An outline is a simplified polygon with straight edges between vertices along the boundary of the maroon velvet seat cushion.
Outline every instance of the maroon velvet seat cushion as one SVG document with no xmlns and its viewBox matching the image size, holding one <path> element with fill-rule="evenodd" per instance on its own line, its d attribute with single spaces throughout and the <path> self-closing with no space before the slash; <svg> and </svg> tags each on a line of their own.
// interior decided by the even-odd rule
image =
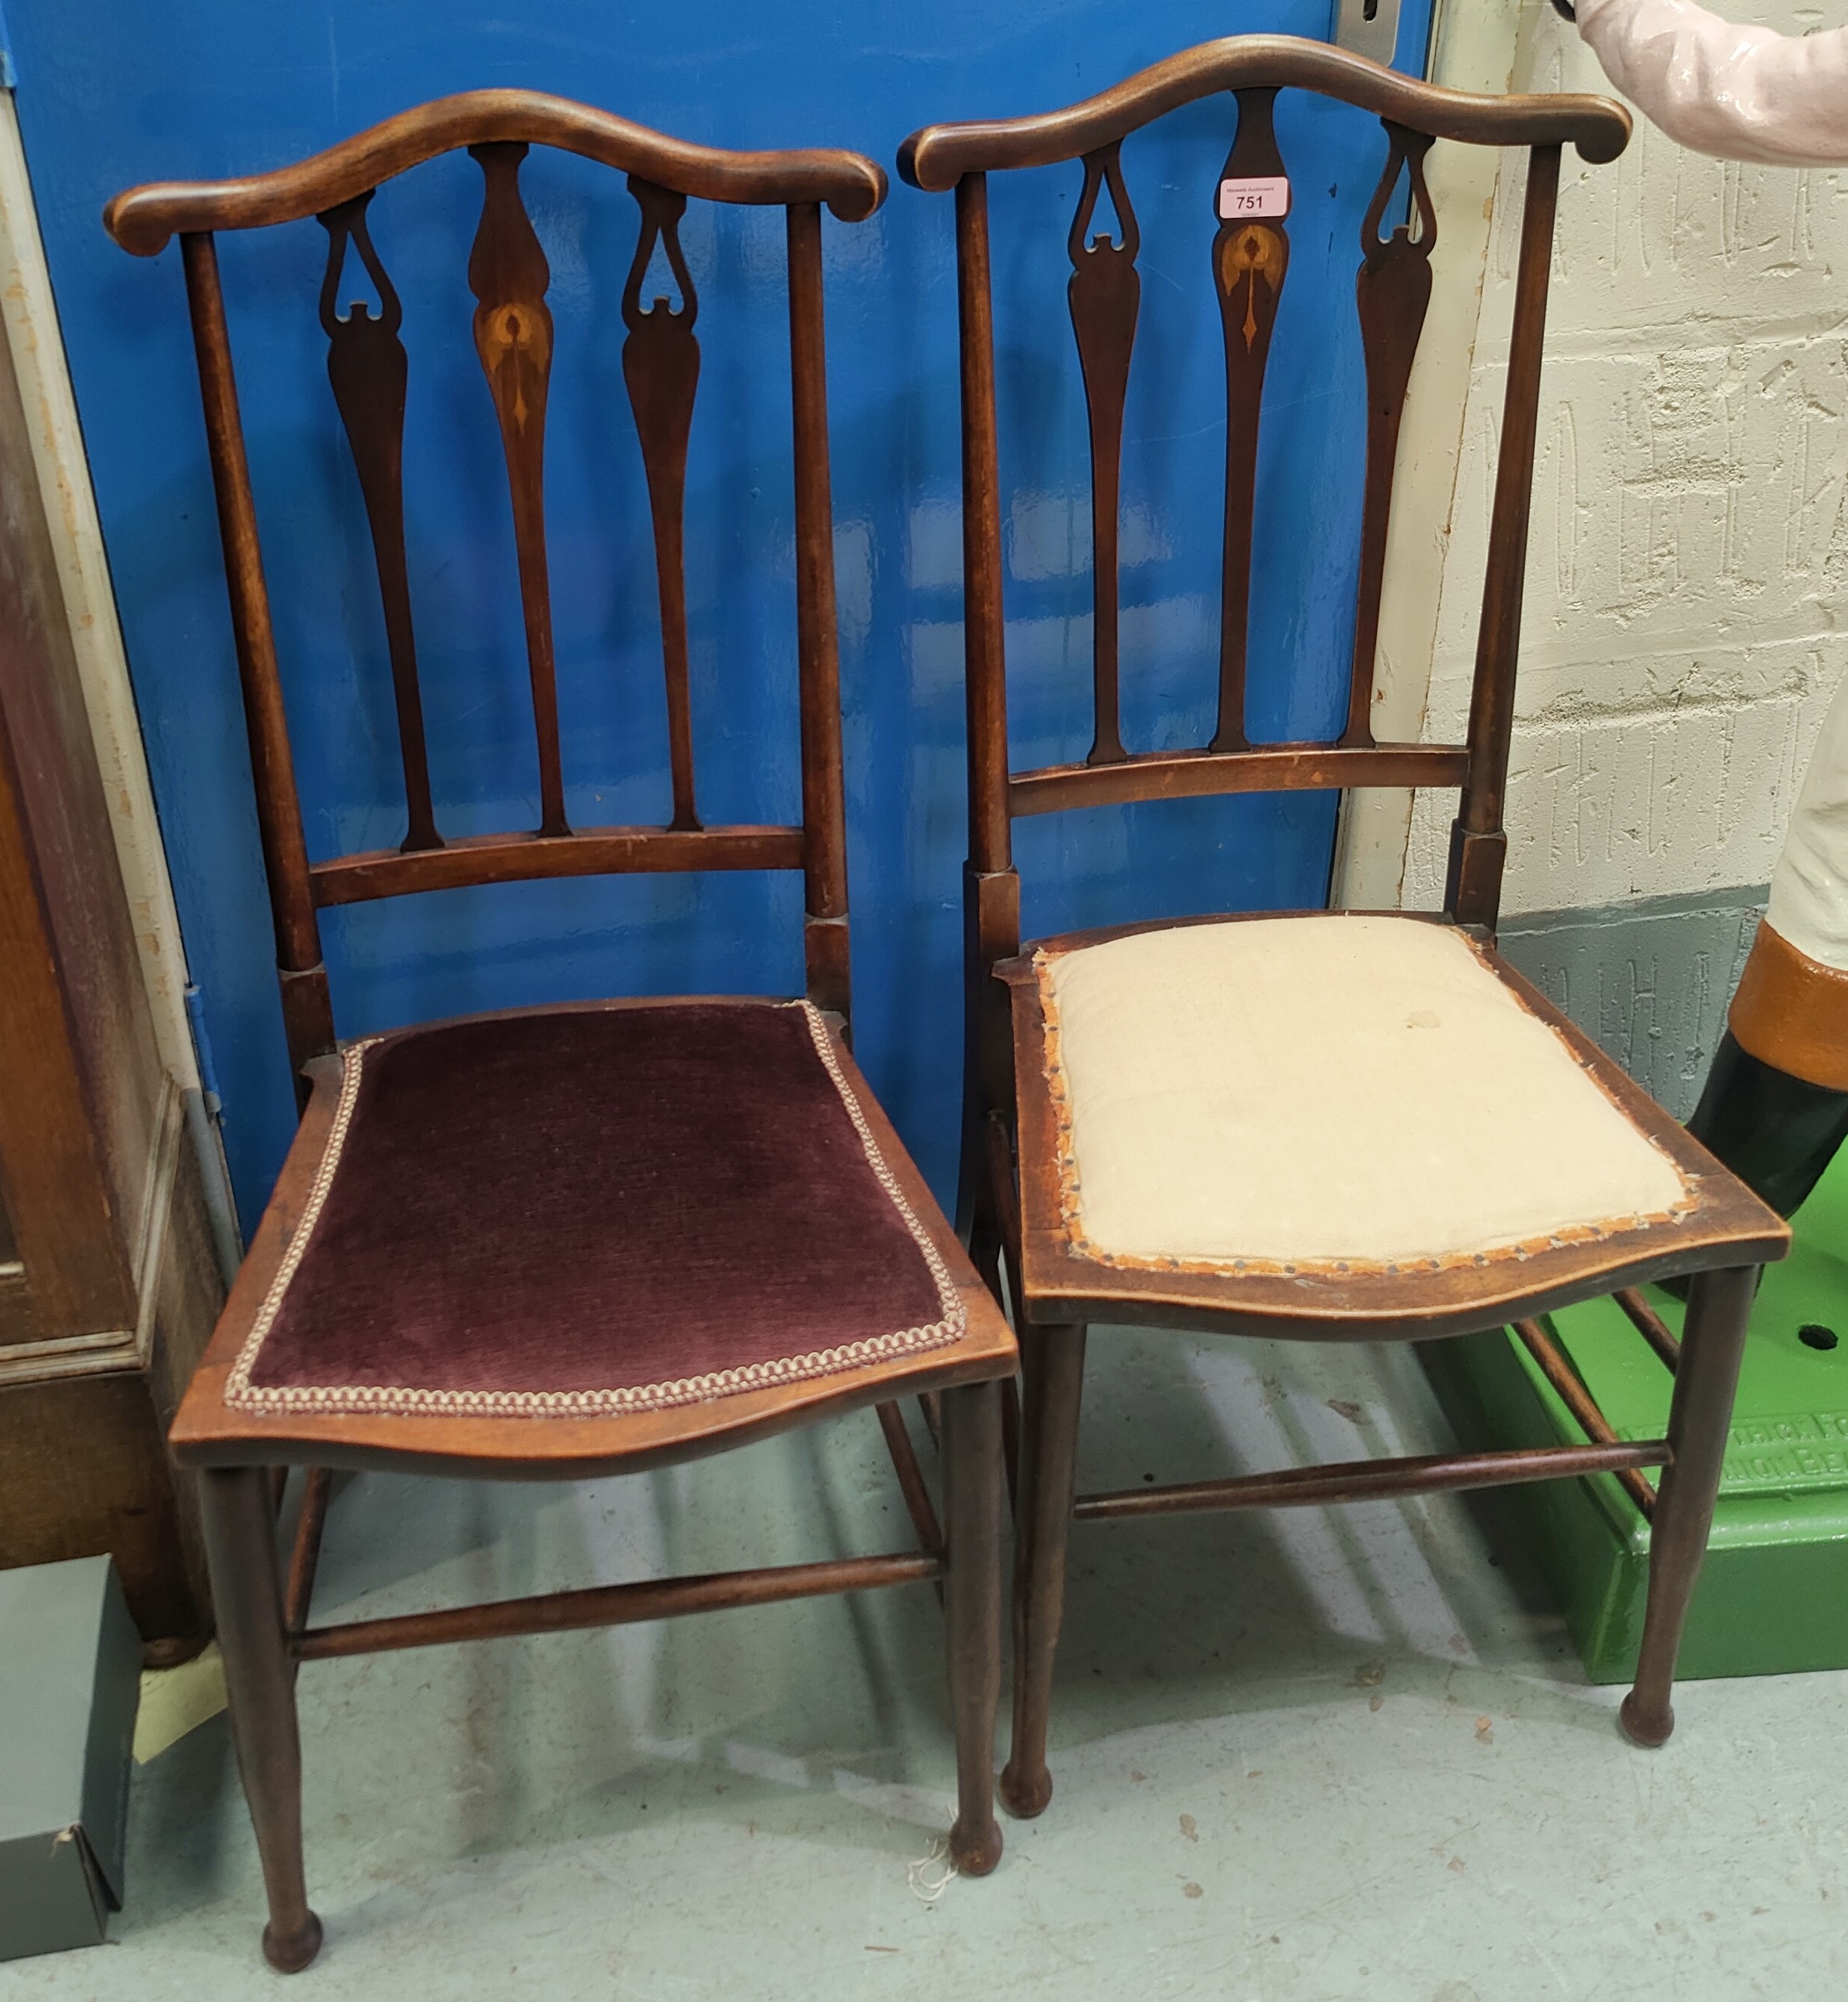
<svg viewBox="0 0 1848 2002">
<path fill-rule="evenodd" d="M 242 1411 L 580 1416 L 656 1409 L 811 1376 L 954 1342 L 964 1313 L 947 1272 L 880 1154 L 816 1013 L 809 1005 L 699 1003 L 532 1013 L 398 1032 L 350 1045 L 328 1148 L 302 1221 L 227 1383 L 227 1402 Z"/>
</svg>

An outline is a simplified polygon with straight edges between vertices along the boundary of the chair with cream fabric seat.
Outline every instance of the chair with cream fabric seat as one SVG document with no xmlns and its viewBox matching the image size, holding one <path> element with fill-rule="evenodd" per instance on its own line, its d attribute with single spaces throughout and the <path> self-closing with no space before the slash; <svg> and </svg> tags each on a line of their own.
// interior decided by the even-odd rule
<svg viewBox="0 0 1848 2002">
<path fill-rule="evenodd" d="M 1630 127 L 1617 104 L 1586 96 L 1477 98 L 1434 89 L 1316 43 L 1252 37 L 1190 50 L 1085 103 L 1037 117 L 926 128 L 905 142 L 899 167 L 915 187 L 955 193 L 960 284 L 971 847 L 965 878 L 969 971 L 962 1225 L 998 1292 L 1004 1267 L 1024 1365 L 1017 1504 L 1013 1740 L 1001 1791 L 1016 1815 L 1037 1814 L 1051 1796 L 1046 1728 L 1071 1522 L 1173 1510 L 1303 1504 L 1611 1472 L 1654 1518 L 1648 1610 L 1624 1727 L 1641 1744 L 1667 1738 L 1675 1651 L 1710 1522 L 1756 1269 L 1787 1248 L 1783 1224 L 1497 955 L 1494 941 L 1552 230 L 1563 145 L 1597 164 L 1621 153 Z M 1094 1320 L 1329 1341 L 1423 1340 L 1513 1325 L 1588 1435 L 1585 1445 L 1362 1462 L 1080 1498 L 1074 1483 L 1086 1329 Z M 1289 180 L 1272 120 L 1278 90 L 1294 87 L 1373 111 L 1385 126 L 1384 166 L 1362 229 L 1356 297 L 1367 384 L 1367 463 L 1346 726 L 1333 741 L 1253 744 L 1246 731 L 1246 661 L 1263 379 L 1288 263 Z M 1202 269 L 1225 322 L 1228 424 L 1218 729 L 1198 750 L 1126 748 L 1118 710 L 1117 530 L 1124 407 L 1140 305 L 1137 227 L 1119 150 L 1126 136 L 1176 108 L 1225 92 L 1236 101 L 1229 155 L 1200 198 L 1218 226 Z M 1438 219 L 1422 166 L 1435 142 L 1526 147 L 1528 173 L 1476 671 L 1465 743 L 1380 743 L 1372 733 L 1375 664 L 1400 419 L 1429 296 Z M 1359 786 L 1460 790 L 1441 914 L 1219 916 L 1062 935 L 1022 950 L 1012 821 L 1090 804 Z M 1090 414 L 1093 494 L 1094 740 L 1084 762 L 1016 771 L 1009 757 L 987 176 L 1066 162 L 1083 166 L 1069 238 L 1070 310 Z M 1619 1441 L 1536 1316 L 1613 1292 L 1676 1377 L 1666 1439 Z M 1680 1345 L 1635 1288 L 1693 1275 Z M 1088 235 L 1104 186 L 1117 214 L 1117 239 Z M 1414 221 L 1382 227 L 1396 199 Z"/>
</svg>

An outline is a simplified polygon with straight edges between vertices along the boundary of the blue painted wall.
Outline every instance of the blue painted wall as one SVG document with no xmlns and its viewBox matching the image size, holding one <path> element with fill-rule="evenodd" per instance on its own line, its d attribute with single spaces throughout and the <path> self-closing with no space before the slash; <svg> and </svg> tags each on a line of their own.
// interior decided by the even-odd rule
<svg viewBox="0 0 1848 2002">
<path fill-rule="evenodd" d="M 204 989 L 241 1207 L 254 1218 L 293 1125 L 242 720 L 176 250 L 147 263 L 116 250 L 98 221 L 106 197 L 137 180 L 241 173 L 284 164 L 429 96 L 487 84 L 522 84 L 587 99 L 674 134 L 730 146 L 844 144 L 886 163 L 916 124 L 1056 106 L 1212 34 L 1260 29 L 1324 35 L 1332 1 L 912 0 L 558 0 L 514 11 L 481 0 L 332 0 L 285 7 L 235 0 L 9 0 L 20 113 L 194 978 Z M 900 187 L 869 224 L 825 226 L 835 493 L 849 771 L 858 1048 L 876 1086 L 940 1191 L 954 1180 L 964 806 L 957 383 L 951 203 Z M 479 205 L 479 171 L 458 155 L 390 185 L 373 205 L 374 237 L 406 305 L 410 558 L 440 821 L 449 832 L 535 825 L 537 786 L 507 504 L 493 414 L 471 345 L 465 263 Z M 221 254 L 312 854 L 396 843 L 403 812 L 381 618 L 358 497 L 329 392 L 315 307 L 326 238 L 311 222 L 221 241 Z M 535 152 L 522 183 L 552 266 L 557 343 L 547 450 L 552 563 L 570 807 L 581 824 L 665 818 L 664 728 L 647 514 L 620 372 L 618 302 L 636 215 L 616 176 Z M 689 594 L 701 804 L 709 819 L 793 819 L 797 799 L 786 346 L 780 214 L 691 208 L 685 228 L 705 358 L 689 467 Z M 1228 99 L 1193 107 L 1124 146 L 1124 168 L 1142 226 L 1143 319 L 1128 402 L 1122 540 L 1125 737 L 1139 747 L 1201 741 L 1212 730 L 1225 417 L 1220 337 L 1208 270 L 1212 194 L 1233 122 Z M 1352 290 L 1359 222 L 1385 152 L 1377 122 L 1295 96 L 1279 106 L 1278 134 L 1296 182 L 1292 263 L 1268 382 L 1252 664 L 1254 735 L 1307 737 L 1338 727 L 1351 623 L 1363 433 Z M 359 907 L 323 917 L 340 1032 L 556 996 L 799 986 L 798 878 L 723 877 L 512 886 Z M 1089 522 L 1083 393 L 1064 307 L 1065 239 L 1079 175 L 1075 166 L 1006 176 L 992 196 L 1016 762 L 1081 755 L 1089 741 Z M 1328 881 L 1335 800 L 1301 795 L 1074 814 L 1020 826 L 1030 930 L 1194 909 L 1316 905 Z M 1429 0 L 1407 0 L 1400 61 L 1422 56 Z"/>
</svg>

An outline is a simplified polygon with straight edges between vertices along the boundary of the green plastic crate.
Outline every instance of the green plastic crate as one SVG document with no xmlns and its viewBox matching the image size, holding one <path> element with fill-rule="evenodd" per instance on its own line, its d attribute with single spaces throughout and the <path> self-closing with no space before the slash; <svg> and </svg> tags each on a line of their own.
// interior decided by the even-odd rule
<svg viewBox="0 0 1848 2002">
<path fill-rule="evenodd" d="M 1789 1259 L 1768 1269 L 1755 1305 L 1713 1535 L 1687 1626 L 1678 1673 L 1693 1678 L 1848 1668 L 1848 1149 L 1845 1149 L 1794 1221 L 1795 1241 Z M 1589 1676 L 1596 1682 L 1627 1681 L 1633 1672 L 1644 1609 L 1649 1531 L 1638 1510 L 1613 1475 L 1504 1490 L 1561 1607 Z M 1500 1447 L 1582 1442 L 1583 1435 L 1518 1340 L 1505 1330 L 1425 1348 L 1424 1364 L 1455 1425 L 1470 1446 Z M 1550 1325 L 1621 1439 L 1660 1437 L 1665 1430 L 1672 1379 L 1614 1302 L 1601 1299 L 1550 1317 Z M 1651 1303 L 1679 1332 L 1682 1304 L 1651 1288 Z M 1811 1346 L 1799 1332 L 1808 1327 L 1813 1343 L 1836 1334 L 1833 1348 Z"/>
</svg>

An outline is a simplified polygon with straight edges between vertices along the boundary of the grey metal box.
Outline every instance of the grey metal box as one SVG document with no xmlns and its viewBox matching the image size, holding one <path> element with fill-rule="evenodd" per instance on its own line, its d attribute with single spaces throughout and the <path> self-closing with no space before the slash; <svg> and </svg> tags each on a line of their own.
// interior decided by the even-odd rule
<svg viewBox="0 0 1848 2002">
<path fill-rule="evenodd" d="M 101 1942 L 110 1911 L 121 1905 L 127 1793 L 140 1674 L 141 1644 L 110 1557 L 101 1556 L 0 1572 L 0 1961 Z"/>
</svg>

